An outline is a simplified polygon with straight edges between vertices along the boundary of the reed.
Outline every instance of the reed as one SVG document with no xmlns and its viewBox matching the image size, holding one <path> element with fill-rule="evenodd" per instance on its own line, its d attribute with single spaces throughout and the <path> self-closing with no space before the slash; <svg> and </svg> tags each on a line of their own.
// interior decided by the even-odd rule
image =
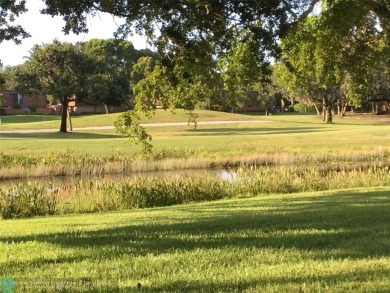
<svg viewBox="0 0 390 293">
<path fill-rule="evenodd" d="M 227 177 L 223 179 L 210 176 L 203 176 L 199 178 L 193 178 L 179 175 L 162 178 L 158 177 L 147 178 L 143 177 L 126 178 L 120 181 L 105 179 L 97 181 L 80 179 L 71 185 L 55 188 L 50 184 L 35 183 L 24 185 L 18 184 L 0 188 L 0 204 L 2 208 L 2 218 L 8 218 L 27 217 L 51 213 L 62 214 L 88 212 L 110 211 L 137 208 L 145 208 L 216 200 L 225 198 L 244 197 L 250 197 L 267 194 L 282 194 L 352 188 L 390 186 L 390 166 L 378 166 L 365 167 L 361 166 L 341 169 L 325 168 L 319 168 L 311 166 L 303 167 L 276 167 L 272 166 L 241 168 L 233 172 L 229 172 Z M 23 194 L 22 200 L 15 200 L 14 194 Z M 27 202 L 34 202 L 33 209 L 29 210 Z M 43 206 L 40 210 L 35 210 L 37 205 Z"/>
<path fill-rule="evenodd" d="M 85 175 L 96 176 L 111 174 L 128 174 L 140 172 L 161 171 L 193 169 L 205 169 L 235 167 L 262 166 L 287 166 L 324 165 L 328 168 L 339 169 L 349 165 L 370 164 L 377 164 L 388 165 L 390 161 L 390 151 L 373 151 L 312 153 L 300 152 L 270 152 L 237 157 L 219 157 L 198 151 L 177 149 L 156 150 L 146 158 L 135 155 L 127 156 L 118 150 L 107 156 L 96 156 L 77 153 L 63 152 L 52 153 L 47 155 L 21 155 L 0 153 L 0 179 L 10 179 L 67 176 L 81 176 Z"/>
</svg>

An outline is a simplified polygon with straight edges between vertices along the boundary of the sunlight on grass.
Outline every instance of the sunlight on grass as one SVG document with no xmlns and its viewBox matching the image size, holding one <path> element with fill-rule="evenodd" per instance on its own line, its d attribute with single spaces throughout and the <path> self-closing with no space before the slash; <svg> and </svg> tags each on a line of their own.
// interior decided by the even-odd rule
<svg viewBox="0 0 390 293">
<path fill-rule="evenodd" d="M 14 129 L 42 129 L 46 128 L 59 129 L 61 117 L 60 115 L 47 115 L 27 114 L 25 115 L 18 115 L 2 116 L 1 119 L 0 130 L 4 131 Z M 113 126 L 114 122 L 121 113 L 113 113 L 109 114 L 100 114 L 82 115 L 72 114 L 72 123 L 75 128 L 83 127 L 106 126 Z M 223 112 L 200 110 L 196 110 L 199 116 L 197 121 L 229 120 L 257 120 L 265 118 L 267 116 L 259 115 L 248 115 Z M 188 122 L 188 112 L 178 108 L 174 113 L 168 110 L 157 110 L 154 115 L 150 119 L 144 116 L 141 117 L 143 123 L 184 122 Z"/>
<path fill-rule="evenodd" d="M 388 123 L 376 124 L 335 124 L 331 125 L 325 124 L 310 116 L 290 116 L 286 116 L 289 120 L 284 122 L 284 116 L 279 116 L 270 123 L 215 125 L 200 125 L 197 130 L 187 126 L 153 127 L 147 127 L 147 131 L 153 136 L 152 143 L 156 149 L 174 148 L 189 149 L 198 152 L 212 153 L 216 155 L 240 156 L 248 154 L 271 152 L 318 152 L 341 151 L 375 151 L 380 146 L 384 152 L 390 150 L 390 127 Z M 94 154 L 109 154 L 117 150 L 121 150 L 127 154 L 131 154 L 137 151 L 138 147 L 125 138 L 122 138 L 112 130 L 103 130 L 77 131 L 65 134 L 58 134 L 54 129 L 54 133 L 1 133 L 1 151 L 9 153 L 22 153 L 27 151 L 38 154 L 62 150 Z M 301 123 L 302 119 L 315 119 L 309 123 Z M 27 146 L 25 139 L 29 142 Z"/>
<path fill-rule="evenodd" d="M 383 188 L 268 196 L 251 199 L 243 199 L 165 208 L 98 214 L 90 214 L 8 221 L 0 221 L 2 228 L 0 239 L 0 275 L 12 277 L 19 284 L 31 284 L 32 280 L 58 280 L 89 281 L 92 287 L 75 286 L 67 289 L 73 292 L 111 292 L 119 289 L 123 292 L 136 292 L 136 284 L 140 283 L 144 292 L 328 292 L 385 292 L 389 290 L 390 258 L 387 250 L 390 245 L 388 223 L 390 219 L 390 188 Z M 54 288 L 32 288 L 29 292 L 56 292 Z"/>
</svg>

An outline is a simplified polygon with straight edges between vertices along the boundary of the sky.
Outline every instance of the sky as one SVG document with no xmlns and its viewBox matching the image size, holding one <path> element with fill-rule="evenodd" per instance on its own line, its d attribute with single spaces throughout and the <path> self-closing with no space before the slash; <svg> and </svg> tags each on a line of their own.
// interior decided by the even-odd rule
<svg viewBox="0 0 390 293">
<path fill-rule="evenodd" d="M 23 40 L 21 45 L 17 45 L 12 41 L 5 41 L 0 44 L 0 59 L 4 66 L 13 66 L 24 63 L 30 51 L 36 44 L 40 45 L 50 43 L 55 39 L 72 43 L 79 42 L 84 42 L 94 38 L 107 39 L 112 37 L 117 28 L 118 24 L 121 24 L 121 19 L 114 18 L 110 15 L 101 13 L 97 16 L 88 18 L 88 26 L 89 30 L 88 34 L 84 34 L 76 35 L 71 33 L 65 36 L 62 30 L 64 23 L 61 17 L 54 17 L 40 14 L 39 10 L 45 7 L 43 0 L 29 0 L 25 2 L 29 11 L 19 16 L 14 23 L 22 25 L 28 33 L 30 33 L 31 37 Z M 147 48 L 146 39 L 140 36 L 129 37 L 128 41 L 131 41 L 136 49 L 142 49 Z"/>
</svg>

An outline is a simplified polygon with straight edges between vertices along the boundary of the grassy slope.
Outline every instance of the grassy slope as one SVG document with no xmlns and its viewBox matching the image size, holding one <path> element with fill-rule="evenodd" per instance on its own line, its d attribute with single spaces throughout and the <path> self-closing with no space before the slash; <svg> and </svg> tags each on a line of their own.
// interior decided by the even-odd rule
<svg viewBox="0 0 390 293">
<path fill-rule="evenodd" d="M 110 213 L 38 218 L 25 220 L 0 221 L 0 275 L 14 278 L 19 289 L 25 284 L 26 292 L 59 292 L 65 281 L 72 281 L 63 292 L 118 292 L 114 289 L 120 287 L 119 292 L 136 292 L 136 283 L 141 283 L 145 292 L 390 292 L 390 229 L 390 187 L 384 188 L 271 196 L 155 209 Z"/>
<path fill-rule="evenodd" d="M 0 130 L 21 129 L 41 129 L 48 128 L 59 129 L 61 116 L 57 115 L 40 115 L 22 115 L 2 116 L 1 119 Z M 114 122 L 121 113 L 115 113 L 113 114 L 72 116 L 72 123 L 73 127 L 112 126 Z M 223 112 L 200 110 L 195 111 L 199 116 L 199 121 L 226 120 L 258 120 L 266 116 L 252 115 L 234 114 Z M 142 121 L 146 123 L 165 122 L 187 122 L 189 117 L 186 111 L 178 109 L 173 116 L 171 111 L 159 110 L 156 111 L 154 116 L 150 119 L 142 116 Z"/>
<path fill-rule="evenodd" d="M 239 156 L 249 154 L 271 152 L 319 152 L 340 151 L 344 152 L 359 151 L 368 151 L 377 152 L 380 144 L 383 151 L 390 151 L 390 122 L 371 122 L 347 119 L 336 119 L 336 123 L 331 125 L 325 124 L 316 116 L 280 116 L 255 116 L 256 119 L 272 121 L 270 123 L 213 125 L 199 125 L 197 130 L 187 126 L 163 127 L 149 127 L 148 131 L 154 136 L 152 142 L 156 149 L 165 148 L 175 148 L 188 149 L 226 156 Z M 29 134 L 11 133 L 1 134 L 1 151 L 12 153 L 47 153 L 61 150 L 97 154 L 109 154 L 119 149 L 127 153 L 135 152 L 137 147 L 130 143 L 127 138 L 121 138 L 112 131 L 93 131 L 79 131 L 66 134 L 54 133 L 37 133 Z M 204 115 L 214 116 L 202 119 L 230 120 L 228 119 L 247 120 L 251 116 L 207 111 L 203 111 Z M 82 125 L 90 126 L 101 121 L 101 115 L 81 117 Z M 164 111 L 160 111 L 153 122 L 165 121 L 169 118 L 175 117 L 182 122 L 184 113 L 174 116 L 167 115 Z M 7 124 L 2 124 L 3 130 L 8 128 Z M 94 119 L 92 122 L 87 119 Z M 75 121 L 74 126 L 78 127 Z"/>
<path fill-rule="evenodd" d="M 57 115 L 49 115 L 29 114 L 27 115 L 19 115 L 1 116 L 0 131 L 19 129 L 59 129 L 61 116 Z M 306 122 L 310 123 L 314 121 L 321 122 L 317 115 L 295 115 L 287 114 L 283 115 L 279 114 L 271 116 L 264 116 L 264 114 L 255 113 L 241 114 L 213 111 L 201 110 L 195 110 L 199 116 L 197 120 L 202 121 L 229 120 L 278 120 L 287 121 L 289 120 L 296 121 L 297 119 L 303 123 Z M 72 124 L 74 128 L 83 127 L 106 126 L 112 126 L 114 122 L 121 113 L 114 113 L 112 114 L 87 115 L 79 116 L 72 116 Z M 170 110 L 157 110 L 151 119 L 142 116 L 142 123 L 169 122 L 188 122 L 188 112 L 180 109 L 176 109 L 174 116 Z M 381 119 L 377 121 L 369 119 L 370 115 L 360 116 L 356 119 L 354 115 L 341 120 L 336 116 L 334 117 L 336 122 L 341 121 L 345 124 L 367 124 L 367 120 L 369 124 L 381 123 Z"/>
</svg>

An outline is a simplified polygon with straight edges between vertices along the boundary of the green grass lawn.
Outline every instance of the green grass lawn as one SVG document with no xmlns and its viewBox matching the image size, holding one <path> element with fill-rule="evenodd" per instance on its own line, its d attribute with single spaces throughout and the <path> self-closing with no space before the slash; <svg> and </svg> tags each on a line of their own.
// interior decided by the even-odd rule
<svg viewBox="0 0 390 293">
<path fill-rule="evenodd" d="M 148 131 L 153 137 L 152 143 L 156 149 L 178 148 L 191 150 L 215 156 L 239 156 L 251 154 L 273 152 L 369 152 L 378 153 L 379 145 L 383 152 L 390 152 L 390 121 L 372 121 L 335 118 L 335 124 L 324 124 L 317 116 L 297 115 L 252 116 L 248 115 L 203 111 L 199 121 L 214 120 L 241 120 L 258 119 L 260 123 L 250 124 L 200 125 L 197 130 L 187 126 L 146 127 Z M 76 152 L 92 154 L 110 154 L 119 149 L 127 154 L 135 153 L 139 147 L 129 142 L 128 138 L 123 138 L 116 134 L 114 130 L 80 130 L 65 134 L 57 133 L 56 129 L 49 133 L 0 133 L 0 150 L 7 153 L 17 153 L 44 154 L 67 150 L 72 153 Z M 73 126 L 78 127 L 108 125 L 106 117 L 110 117 L 110 124 L 117 114 L 78 117 L 81 123 L 74 121 Z M 157 111 L 156 117 L 151 122 L 167 122 L 169 118 L 178 121 L 186 121 L 183 111 L 174 116 L 164 111 Z M 53 123 L 58 126 L 58 121 L 45 122 L 1 124 L 0 130 L 4 131 L 11 130 L 16 124 L 20 128 L 35 128 L 38 123 L 46 123 L 44 128 Z M 270 123 L 262 123 L 263 119 Z"/>
<path fill-rule="evenodd" d="M 390 292 L 390 187 L 374 188 L 370 184 L 371 188 L 363 189 L 282 195 L 261 195 L 256 198 L 228 200 L 208 203 L 121 212 L 42 217 L 20 220 L 0 220 L 0 281 L 7 277 L 16 280 L 16 292 L 341 292 Z M 222 120 L 260 120 L 256 123 L 238 124 L 199 125 L 197 130 L 187 126 L 146 127 L 153 137 L 152 142 L 156 150 L 177 148 L 195 151 L 195 156 L 212 158 L 238 158 L 260 154 L 274 154 L 282 160 L 295 154 L 346 155 L 329 157 L 334 158 L 343 157 L 343 163 L 348 165 L 348 157 L 361 157 L 370 162 L 390 158 L 390 121 L 384 120 L 335 119 L 334 124 L 324 124 L 317 116 L 301 115 L 284 115 L 260 116 L 201 111 L 199 121 Z M 59 151 L 92 155 L 108 155 L 118 150 L 128 154 L 135 153 L 139 148 L 111 130 L 79 130 L 65 134 L 56 132 L 59 126 L 59 116 L 22 115 L 1 117 L 0 132 L 0 152 L 12 154 L 49 155 Z M 112 125 L 118 114 L 73 117 L 73 127 Z M 162 122 L 187 121 L 187 114 L 181 110 L 174 117 L 163 111 L 158 111 L 150 122 Z M 53 132 L 17 133 L 10 131 L 16 129 L 40 129 L 51 128 Z M 54 121 L 39 121 L 48 117 Z"/>
<path fill-rule="evenodd" d="M 18 115 L 0 116 L 1 119 L 0 130 L 21 129 L 43 129 L 48 128 L 59 129 L 61 117 L 60 115 L 50 115 L 28 114 Z M 73 128 L 74 127 L 112 126 L 114 122 L 121 113 L 114 113 L 112 114 L 81 115 L 75 115 L 71 116 Z M 226 120 L 258 120 L 267 117 L 258 113 L 254 115 L 235 114 L 223 112 L 200 110 L 195 111 L 199 115 L 198 120 L 201 121 Z M 151 118 L 142 117 L 142 122 L 146 123 L 165 122 L 187 122 L 189 117 L 188 112 L 177 108 L 174 113 L 168 110 L 157 110 Z"/>
<path fill-rule="evenodd" d="M 22 220 L 0 220 L 0 278 L 13 278 L 16 282 L 16 292 L 138 292 L 136 285 L 140 283 L 142 292 L 390 292 L 390 187 L 313 193 L 261 196 L 256 198 L 228 200 L 217 202 L 122 212 L 34 218 Z"/>
</svg>

